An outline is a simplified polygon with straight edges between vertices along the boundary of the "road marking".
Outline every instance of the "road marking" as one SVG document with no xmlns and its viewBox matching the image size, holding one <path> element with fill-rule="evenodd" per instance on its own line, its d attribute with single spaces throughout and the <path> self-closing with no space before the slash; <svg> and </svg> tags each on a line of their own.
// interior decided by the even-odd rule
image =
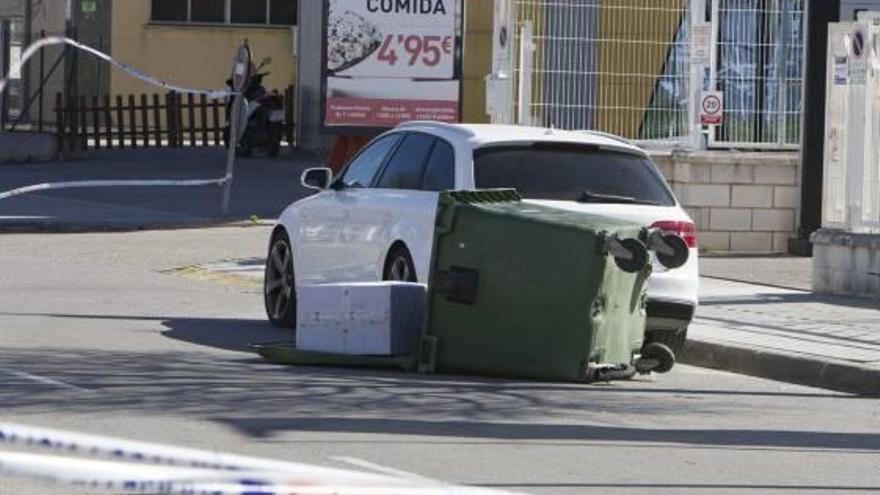
<svg viewBox="0 0 880 495">
<path fill-rule="evenodd" d="M 91 393 L 91 390 L 86 389 L 60 381 L 20 371 L 4 368 L 0 368 L 0 371 L 14 376 L 34 382 L 80 392 Z"/>
<path fill-rule="evenodd" d="M 410 480 L 436 482 L 436 480 L 409 472 L 377 464 L 358 458 L 346 456 L 334 456 L 329 458 L 332 460 L 349 464 L 374 471 L 378 473 L 384 474 Z"/>
</svg>

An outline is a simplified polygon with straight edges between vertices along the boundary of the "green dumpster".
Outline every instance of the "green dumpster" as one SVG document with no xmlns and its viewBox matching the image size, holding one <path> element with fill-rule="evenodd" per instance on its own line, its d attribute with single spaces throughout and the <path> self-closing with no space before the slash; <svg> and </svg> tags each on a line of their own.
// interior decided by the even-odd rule
<svg viewBox="0 0 880 495">
<path fill-rule="evenodd" d="M 647 232 L 639 225 L 605 217 L 569 212 L 521 201 L 515 190 L 454 192 L 440 194 L 429 287 L 428 318 L 419 359 L 421 371 L 467 373 L 552 380 L 593 381 L 598 375 L 593 370 L 629 367 L 642 346 L 645 329 L 645 292 L 651 268 L 645 257 L 628 272 L 621 269 L 609 247 L 611 239 L 640 244 L 636 239 L 646 240 Z"/>
</svg>

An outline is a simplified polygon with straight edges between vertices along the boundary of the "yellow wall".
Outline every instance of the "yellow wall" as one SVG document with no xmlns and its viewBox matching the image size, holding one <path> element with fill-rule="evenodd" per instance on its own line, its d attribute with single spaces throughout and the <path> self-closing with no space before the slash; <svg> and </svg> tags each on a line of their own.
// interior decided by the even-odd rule
<svg viewBox="0 0 880 495">
<path fill-rule="evenodd" d="M 465 16 L 466 22 L 464 40 L 463 82 L 462 109 L 462 121 L 470 123 L 481 123 L 488 122 L 488 117 L 486 113 L 485 90 L 485 76 L 491 73 L 492 65 L 492 45 L 494 5 L 494 0 L 465 0 Z"/>
<path fill-rule="evenodd" d="M 288 27 L 249 27 L 170 25 L 150 24 L 149 19 L 150 0 L 116 0 L 113 5 L 112 50 L 114 58 L 127 63 L 150 75 L 162 78 L 177 85 L 204 88 L 223 88 L 229 75 L 236 48 L 245 37 L 249 42 L 256 62 L 267 56 L 273 58 L 269 69 L 272 74 L 264 80 L 267 88 L 282 90 L 295 82 L 295 60 L 291 53 L 292 46 L 291 31 Z M 157 88 L 142 83 L 115 69 L 111 77 L 111 95 L 162 92 Z"/>
<path fill-rule="evenodd" d="M 638 138 L 659 77 L 662 73 L 671 45 L 674 40 L 687 4 L 686 0 L 615 0 L 603 2 L 600 14 L 599 73 L 599 85 L 598 94 L 601 107 L 597 115 L 597 129 L 631 138 Z M 632 13 L 636 9 L 654 8 L 649 19 L 639 18 Z"/>
<path fill-rule="evenodd" d="M 686 0 L 604 0 L 599 4 L 598 81 L 596 128 L 632 138 L 637 138 L 653 96 L 657 80 L 661 76 L 671 44 L 674 40 L 687 4 Z M 464 72 L 463 119 L 467 122 L 485 122 L 488 118 L 485 112 L 485 86 L 483 78 L 491 72 L 492 31 L 493 25 L 493 0 L 466 0 L 466 27 Z M 518 21 L 533 20 L 535 49 L 533 66 L 539 71 L 545 62 L 542 44 L 545 16 L 540 2 L 520 3 Z M 543 102 L 543 80 L 537 76 L 532 83 L 532 102 Z M 651 7 L 648 17 L 641 11 Z M 515 58 L 520 47 L 515 46 Z"/>
</svg>

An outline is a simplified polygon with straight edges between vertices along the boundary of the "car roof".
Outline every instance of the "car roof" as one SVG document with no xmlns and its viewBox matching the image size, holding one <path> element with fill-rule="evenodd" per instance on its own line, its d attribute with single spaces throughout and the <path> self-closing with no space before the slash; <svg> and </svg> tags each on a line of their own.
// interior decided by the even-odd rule
<svg viewBox="0 0 880 495">
<path fill-rule="evenodd" d="M 403 123 L 396 127 L 396 131 L 405 130 L 426 132 L 440 136 L 452 141 L 466 141 L 475 149 L 480 147 L 507 144 L 542 142 L 587 144 L 645 156 L 644 151 L 625 139 L 614 135 L 593 131 L 571 131 L 542 127 L 494 124 L 452 124 L 430 121 L 413 121 Z"/>
</svg>

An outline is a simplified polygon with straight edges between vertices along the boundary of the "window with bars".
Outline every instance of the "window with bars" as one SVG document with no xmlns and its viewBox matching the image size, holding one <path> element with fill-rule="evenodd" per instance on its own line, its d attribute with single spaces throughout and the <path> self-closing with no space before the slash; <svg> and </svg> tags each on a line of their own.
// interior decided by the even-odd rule
<svg viewBox="0 0 880 495">
<path fill-rule="evenodd" d="M 151 0 L 151 20 L 155 22 L 178 22 L 185 23 L 277 25 L 281 26 L 297 24 L 297 0 Z"/>
</svg>

